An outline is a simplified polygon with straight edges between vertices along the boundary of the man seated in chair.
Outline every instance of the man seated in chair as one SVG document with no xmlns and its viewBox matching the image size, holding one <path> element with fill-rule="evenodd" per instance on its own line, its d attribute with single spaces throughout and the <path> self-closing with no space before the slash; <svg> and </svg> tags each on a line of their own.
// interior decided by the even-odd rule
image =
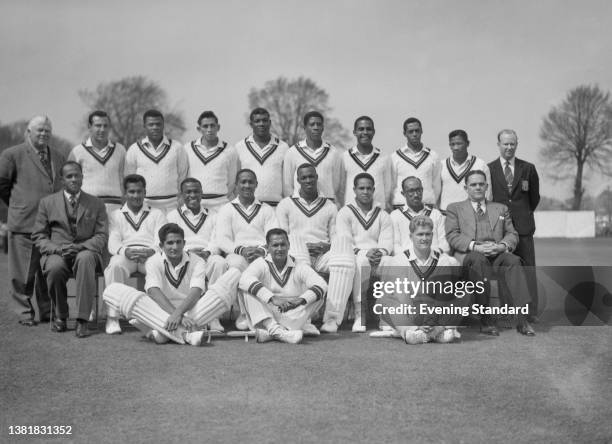
<svg viewBox="0 0 612 444">
<path fill-rule="evenodd" d="M 476 303 L 489 308 L 490 282 L 497 274 L 507 286 L 516 307 L 526 307 L 531 300 L 521 259 L 512 253 L 518 243 L 518 235 L 513 226 L 508 209 L 505 205 L 485 200 L 488 187 L 485 171 L 474 170 L 467 173 L 465 177 L 465 186 L 468 196 L 467 200 L 448 204 L 445 226 L 449 245 L 455 252 L 455 256 L 462 264 L 466 278 L 474 282 L 484 282 L 485 292 L 476 293 Z M 498 336 L 499 334 L 494 316 L 484 313 L 481 317 L 481 333 Z M 525 336 L 534 336 L 535 332 L 527 320 L 527 315 L 518 314 L 517 331 Z"/>
<path fill-rule="evenodd" d="M 399 291 L 390 295 L 373 294 L 380 302 L 379 307 L 373 310 L 381 315 L 382 319 L 392 327 L 391 331 L 385 330 L 370 333 L 370 337 L 401 337 L 407 344 L 417 344 L 431 342 L 445 343 L 452 342 L 460 336 L 455 326 L 460 322 L 461 314 L 429 313 L 427 309 L 435 309 L 465 306 L 464 295 L 458 290 L 443 291 L 448 282 L 455 282 L 462 275 L 457 260 L 431 247 L 434 234 L 434 221 L 427 215 L 416 215 L 410 220 L 409 227 L 412 247 L 391 258 L 388 262 L 389 267 L 382 270 L 382 281 L 393 282 L 397 278 L 406 279 L 413 283 L 422 283 L 416 292 Z M 382 310 L 380 306 L 395 309 L 407 306 L 415 309 L 413 313 L 396 310 Z M 434 284 L 443 284 L 437 288 Z"/>
<path fill-rule="evenodd" d="M 131 274 L 138 272 L 145 274 L 145 261 L 159 250 L 158 245 L 157 232 L 165 222 L 165 217 L 162 211 L 144 203 L 146 195 L 146 182 L 143 176 L 136 174 L 129 174 L 123 180 L 124 196 L 125 202 L 122 207 L 113 211 L 110 216 L 108 250 L 112 255 L 110 262 L 104 272 L 106 287 L 112 283 L 120 283 L 127 284 Z M 112 308 L 107 306 L 107 318 L 105 330 L 107 334 L 117 334 L 121 333 L 118 313 L 114 312 Z"/>
<path fill-rule="evenodd" d="M 184 231 L 176 223 L 166 223 L 159 231 L 161 253 L 157 253 L 146 261 L 146 274 L 145 293 L 120 283 L 115 283 L 108 286 L 104 292 L 104 299 L 107 304 L 127 319 L 149 339 L 159 344 L 171 341 L 197 346 L 201 344 L 205 326 L 229 309 L 234 302 L 240 272 L 236 269 L 230 269 L 207 290 L 204 260 L 195 254 L 184 251 Z"/>
<path fill-rule="evenodd" d="M 355 271 L 352 283 L 352 294 L 355 317 L 352 331 L 362 333 L 366 331 L 365 321 L 362 317 L 362 298 L 366 296 L 371 276 L 377 275 L 378 265 L 383 265 L 389 259 L 393 246 L 393 231 L 390 218 L 383 208 L 374 202 L 375 185 L 373 177 L 367 173 L 359 173 L 354 177 L 353 184 L 354 200 L 339 210 L 336 221 L 336 233 L 350 236 L 354 250 L 351 255 L 355 263 Z M 350 292 L 336 292 L 329 292 L 325 309 L 324 320 L 321 331 L 328 333 L 335 333 L 341 323 Z"/>
<path fill-rule="evenodd" d="M 96 271 L 102 267 L 102 253 L 108 238 L 108 223 L 104 202 L 98 198 L 81 191 L 83 177 L 81 165 L 73 161 L 68 161 L 61 168 L 62 191 L 43 198 L 40 202 L 32 237 L 41 253 L 41 267 L 48 286 L 50 299 L 56 310 L 52 327 L 55 332 L 64 332 L 67 328 L 66 324 L 69 314 L 66 283 L 73 274 L 76 280 L 76 336 L 80 338 L 89 336 L 87 321 L 92 310 L 93 300 L 97 290 L 97 280 Z"/>
<path fill-rule="evenodd" d="M 256 259 L 243 273 L 238 288 L 244 292 L 240 297 L 250 323 L 256 330 L 257 342 L 267 342 L 273 340 L 289 343 L 298 343 L 302 341 L 304 327 L 313 313 L 322 306 L 327 288 L 325 281 L 306 263 L 296 263 L 288 254 L 290 245 L 287 232 L 281 229 L 271 229 L 266 235 L 268 254 L 263 258 Z"/>
<path fill-rule="evenodd" d="M 206 267 L 206 277 L 209 285 L 213 284 L 227 271 L 228 267 L 226 260 L 219 255 L 220 250 L 213 242 L 213 237 L 215 226 L 215 215 L 210 213 L 208 209 L 201 206 L 203 191 L 201 182 L 197 179 L 188 177 L 181 184 L 181 190 L 182 205 L 168 213 L 167 218 L 168 222 L 178 224 L 185 231 L 185 251 L 195 254 L 204 260 Z M 209 329 L 223 332 L 224 328 L 217 318 L 209 324 Z"/>
</svg>

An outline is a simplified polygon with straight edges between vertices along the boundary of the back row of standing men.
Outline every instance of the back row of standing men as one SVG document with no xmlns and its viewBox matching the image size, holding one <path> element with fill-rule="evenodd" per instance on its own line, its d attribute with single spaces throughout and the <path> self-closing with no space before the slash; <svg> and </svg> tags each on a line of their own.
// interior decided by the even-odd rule
<svg viewBox="0 0 612 444">
<path fill-rule="evenodd" d="M 185 146 L 165 136 L 163 115 L 156 110 L 147 111 L 142 118 L 146 136 L 127 149 L 109 140 L 110 120 L 104 111 L 95 111 L 89 117 L 90 137 L 71 151 L 69 159 L 79 163 L 83 171 L 83 190 L 104 199 L 108 212 L 120 208 L 123 195 L 123 177 L 134 173 L 143 176 L 147 183 L 147 204 L 166 213 L 177 208 L 177 194 L 185 177 L 196 177 L 203 183 L 202 206 L 214 214 L 233 198 L 236 173 L 240 168 L 247 168 L 255 172 L 258 182 L 255 197 L 275 207 L 284 196 L 292 196 L 297 187 L 296 170 L 300 164 L 309 163 L 317 168 L 319 193 L 334 200 L 338 207 L 353 200 L 353 179 L 357 174 L 366 172 L 373 176 L 376 184 L 374 200 L 388 210 L 404 206 L 408 198 L 402 194 L 402 181 L 409 176 L 419 178 L 423 189 L 423 201 L 443 209 L 450 203 L 466 199 L 463 180 L 470 170 L 484 170 L 487 182 L 493 185 L 488 192 L 488 199 L 497 186 L 491 180 L 489 166 L 499 166 L 503 186 L 495 199 L 509 205 L 522 242 L 517 250 L 527 265 L 534 265 L 532 236 L 534 229 L 532 212 L 535 206 L 532 199 L 528 206 L 513 207 L 511 183 L 520 183 L 519 189 L 538 195 L 537 176 L 526 178 L 514 156 L 518 138 L 513 131 L 501 131 L 498 137 L 501 159 L 488 164 L 468 153 L 469 140 L 466 131 L 456 130 L 448 134 L 452 155 L 442 162 L 435 152 L 421 143 L 422 123 L 416 118 L 408 118 L 402 125 L 407 144 L 389 156 L 384 156 L 372 143 L 375 132 L 373 119 L 365 116 L 357 118 L 354 125 L 355 146 L 344 152 L 323 140 L 324 118 L 319 112 L 308 112 L 303 119 L 306 138 L 291 147 L 270 132 L 270 116 L 266 110 L 259 108 L 250 113 L 250 122 L 253 133 L 232 147 L 218 138 L 220 125 L 214 113 L 206 111 L 199 116 L 197 129 L 203 135 Z M 40 169 L 47 174 L 47 178 L 35 174 L 20 182 L 22 187 L 14 187 L 17 163 L 14 158 L 3 156 L 0 166 L 0 190 L 4 199 L 14 211 L 9 211 L 10 248 L 21 250 L 23 254 L 11 255 L 10 273 L 14 296 L 27 308 L 25 322 L 34 315 L 30 299 L 32 292 L 38 253 L 29 239 L 39 198 L 57 189 L 52 181 L 64 159 L 47 146 L 51 130 L 51 123 L 46 117 L 30 121 L 26 142 L 39 157 Z M 39 300 L 41 315 L 46 310 Z"/>
</svg>

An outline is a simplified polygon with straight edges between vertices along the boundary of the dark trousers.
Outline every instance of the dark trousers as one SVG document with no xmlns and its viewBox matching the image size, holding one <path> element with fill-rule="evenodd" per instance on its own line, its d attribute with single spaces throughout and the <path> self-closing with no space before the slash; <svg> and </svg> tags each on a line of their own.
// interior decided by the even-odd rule
<svg viewBox="0 0 612 444">
<path fill-rule="evenodd" d="M 40 318 L 48 318 L 50 314 L 50 302 L 46 283 L 41 270 L 40 261 L 40 253 L 31 238 L 29 233 L 20 233 L 10 232 L 8 238 L 8 261 L 10 285 L 10 291 L 15 302 L 17 312 L 21 315 L 28 315 L 33 319 L 35 316 L 35 310 L 31 300 L 33 293 L 35 296 L 39 311 Z"/>
<path fill-rule="evenodd" d="M 55 315 L 61 319 L 67 319 L 69 315 L 66 284 L 71 275 L 75 276 L 76 284 L 76 301 L 77 319 L 88 320 L 92 309 L 92 305 L 97 286 L 96 270 L 100 268 L 99 255 L 87 250 L 83 250 L 77 254 L 73 260 L 67 261 L 62 256 L 54 254 L 42 257 L 42 266 L 49 290 L 49 295 L 55 306 Z"/>
<path fill-rule="evenodd" d="M 529 303 L 531 299 L 525 273 L 522 264 L 521 258 L 511 253 L 502 253 L 495 257 L 487 257 L 481 253 L 472 251 L 465 256 L 463 263 L 464 276 L 469 280 L 473 282 L 480 281 L 484 282 L 484 293 L 475 292 L 475 302 L 485 306 L 489 306 L 490 298 L 490 280 L 499 278 L 508 289 L 510 293 L 510 303 L 516 306 L 523 306 Z"/>
<path fill-rule="evenodd" d="M 535 266 L 536 265 L 535 256 L 535 252 L 533 236 L 525 236 L 519 235 L 519 241 L 516 249 L 513 253 L 522 258 L 524 264 L 527 268 L 525 270 L 529 290 L 531 297 L 531 305 L 534 316 L 537 312 L 538 301 L 537 280 Z"/>
</svg>

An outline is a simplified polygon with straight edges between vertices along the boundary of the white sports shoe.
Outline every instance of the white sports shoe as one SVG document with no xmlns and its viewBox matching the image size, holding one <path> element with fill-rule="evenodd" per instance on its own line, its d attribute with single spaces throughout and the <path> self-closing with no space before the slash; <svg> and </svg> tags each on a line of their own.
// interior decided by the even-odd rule
<svg viewBox="0 0 612 444">
<path fill-rule="evenodd" d="M 413 344 L 411 345 L 426 343 L 429 341 L 428 335 L 424 331 L 420 330 L 406 330 L 404 334 L 404 339 L 407 344 Z"/>
<path fill-rule="evenodd" d="M 390 330 L 379 330 L 373 331 L 369 333 L 369 337 L 376 338 L 392 338 L 397 337 L 397 338 L 401 337 L 399 333 L 395 330 L 394 329 Z"/>
<path fill-rule="evenodd" d="M 384 324 L 379 326 L 379 330 L 384 331 L 394 331 L 393 327 Z"/>
<path fill-rule="evenodd" d="M 188 332 L 183 333 L 183 338 L 187 344 L 189 344 L 193 346 L 200 346 L 205 333 L 202 329 L 198 331 Z"/>
<path fill-rule="evenodd" d="M 290 330 L 277 324 L 268 331 L 269 335 L 274 339 L 281 342 L 293 344 L 301 343 L 303 336 L 302 330 Z"/>
<path fill-rule="evenodd" d="M 315 337 L 320 335 L 320 331 L 315 327 L 309 319 L 303 326 L 301 330 L 302 330 L 304 336 L 310 336 Z"/>
<path fill-rule="evenodd" d="M 446 329 L 439 333 L 435 336 L 434 341 L 438 343 L 449 343 L 454 341 L 455 339 L 455 333 L 454 329 Z"/>
<path fill-rule="evenodd" d="M 249 327 L 247 319 L 245 315 L 241 314 L 238 317 L 235 322 L 236 329 L 243 331 L 248 330 L 249 330 Z"/>
<path fill-rule="evenodd" d="M 170 341 L 171 340 L 159 332 L 155 330 L 151 330 L 144 336 L 148 339 L 156 343 L 157 344 L 164 344 Z"/>
<path fill-rule="evenodd" d="M 336 320 L 330 319 L 329 319 L 322 325 L 320 331 L 324 333 L 336 333 L 338 330 L 338 326 L 335 321 Z"/>
<path fill-rule="evenodd" d="M 357 316 L 355 319 L 355 320 L 352 327 L 352 332 L 363 333 L 367 332 L 366 331 L 366 328 L 363 324 L 362 326 L 361 316 Z"/>
<path fill-rule="evenodd" d="M 105 328 L 105 332 L 110 335 L 117 334 L 121 334 L 122 332 L 119 322 L 118 318 L 114 318 L 108 317 L 106 321 Z"/>
<path fill-rule="evenodd" d="M 264 329 L 259 329 L 258 327 L 255 332 L 256 342 L 260 343 L 264 343 L 269 342 L 273 340 L 272 336 Z"/>
<path fill-rule="evenodd" d="M 208 326 L 209 330 L 224 332 L 225 330 L 223 326 L 221 324 L 219 320 L 220 319 L 215 319 L 209 323 Z"/>
</svg>

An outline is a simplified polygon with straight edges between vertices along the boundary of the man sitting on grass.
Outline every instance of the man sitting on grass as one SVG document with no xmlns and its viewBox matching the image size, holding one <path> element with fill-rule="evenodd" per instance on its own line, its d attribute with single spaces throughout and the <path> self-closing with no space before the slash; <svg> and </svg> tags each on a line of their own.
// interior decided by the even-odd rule
<svg viewBox="0 0 612 444">
<path fill-rule="evenodd" d="M 159 231 L 160 245 L 162 252 L 154 255 L 146 263 L 146 279 L 145 286 L 146 294 L 123 284 L 115 283 L 108 286 L 104 293 L 104 301 L 127 319 L 133 319 L 130 323 L 144 332 L 146 337 L 157 343 L 164 343 L 170 340 L 183 344 L 200 345 L 204 334 L 203 327 L 229 309 L 233 302 L 240 273 L 237 269 L 230 269 L 204 294 L 206 287 L 206 268 L 204 260 L 195 254 L 184 252 L 184 232 L 177 224 L 167 223 Z"/>
</svg>

